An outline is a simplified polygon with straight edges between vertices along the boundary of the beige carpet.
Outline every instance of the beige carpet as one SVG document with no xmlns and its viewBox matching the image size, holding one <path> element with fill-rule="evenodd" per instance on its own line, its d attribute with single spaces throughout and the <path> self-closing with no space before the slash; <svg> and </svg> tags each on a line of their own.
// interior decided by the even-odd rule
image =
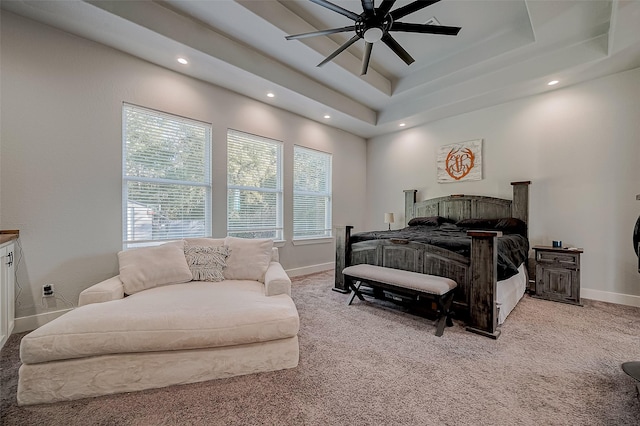
<svg viewBox="0 0 640 426">
<path fill-rule="evenodd" d="M 640 359 L 640 309 L 588 301 L 581 307 L 524 297 L 503 326 L 501 337 L 496 341 L 466 332 L 460 324 L 446 329 L 443 338 L 434 337 L 434 326 L 429 320 L 375 304 L 356 300 L 352 306 L 345 306 L 348 296 L 331 291 L 333 272 L 327 272 L 294 279 L 293 295 L 301 317 L 301 360 L 296 369 L 132 393 L 38 406 L 17 407 L 15 401 L 20 335 L 13 335 L 2 351 L 0 364 L 2 381 L 0 424 L 6 425 L 640 425 L 640 406 L 633 380 L 620 370 L 621 362 Z"/>
</svg>

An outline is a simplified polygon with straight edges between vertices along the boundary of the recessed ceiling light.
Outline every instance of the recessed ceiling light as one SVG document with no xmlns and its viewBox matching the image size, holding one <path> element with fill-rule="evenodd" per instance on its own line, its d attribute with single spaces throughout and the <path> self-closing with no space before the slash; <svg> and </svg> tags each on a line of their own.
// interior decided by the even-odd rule
<svg viewBox="0 0 640 426">
<path fill-rule="evenodd" d="M 560 82 L 557 80 L 551 80 L 553 81 L 549 81 L 547 84 L 550 86 L 552 86 L 557 84 Z"/>
<path fill-rule="evenodd" d="M 329 119 L 332 117 L 328 114 L 325 114 L 324 117 L 325 119 Z"/>
<path fill-rule="evenodd" d="M 267 97 L 273 98 L 274 96 L 275 98 L 275 94 L 271 92 L 269 92 L 268 94 L 267 92 Z"/>
<path fill-rule="evenodd" d="M 181 57 L 176 60 L 181 64 L 185 65 L 188 64 L 188 61 L 184 58 Z"/>
<path fill-rule="evenodd" d="M 406 123 L 401 123 L 400 122 L 399 127 L 405 127 L 406 125 Z"/>
</svg>

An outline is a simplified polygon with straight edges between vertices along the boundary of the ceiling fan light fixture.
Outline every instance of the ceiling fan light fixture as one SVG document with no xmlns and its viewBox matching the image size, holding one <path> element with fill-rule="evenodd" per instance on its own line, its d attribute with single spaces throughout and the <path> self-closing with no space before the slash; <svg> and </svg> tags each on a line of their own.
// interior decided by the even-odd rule
<svg viewBox="0 0 640 426">
<path fill-rule="evenodd" d="M 383 30 L 377 27 L 373 27 L 366 30 L 363 35 L 364 40 L 369 43 L 374 43 L 381 40 L 381 39 L 383 35 Z"/>
</svg>

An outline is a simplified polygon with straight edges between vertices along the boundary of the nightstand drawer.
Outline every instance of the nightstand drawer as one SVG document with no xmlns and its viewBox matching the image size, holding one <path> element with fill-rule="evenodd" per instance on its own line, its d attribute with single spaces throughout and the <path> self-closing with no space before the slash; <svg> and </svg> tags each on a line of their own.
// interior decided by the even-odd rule
<svg viewBox="0 0 640 426">
<path fill-rule="evenodd" d="M 562 267 L 578 269 L 579 265 L 579 254 L 567 252 L 568 253 L 553 251 L 554 252 L 542 251 L 536 251 L 536 261 L 542 263 L 552 263 L 562 265 Z"/>
</svg>

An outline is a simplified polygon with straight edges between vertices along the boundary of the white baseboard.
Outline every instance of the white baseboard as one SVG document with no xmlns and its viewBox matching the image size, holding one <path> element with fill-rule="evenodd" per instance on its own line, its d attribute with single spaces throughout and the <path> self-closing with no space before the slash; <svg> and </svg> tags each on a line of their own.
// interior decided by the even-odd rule
<svg viewBox="0 0 640 426">
<path fill-rule="evenodd" d="M 640 307 L 640 296 L 616 293 L 598 290 L 589 289 L 581 288 L 580 290 L 582 298 L 618 304 L 637 307 Z"/>
<path fill-rule="evenodd" d="M 34 330 L 39 327 L 49 322 L 67 312 L 71 311 L 73 309 L 69 308 L 40 314 L 23 317 L 16 318 L 13 333 L 19 333 Z"/>
<path fill-rule="evenodd" d="M 330 262 L 328 263 L 320 264 L 286 270 L 286 273 L 291 277 L 301 276 L 324 271 L 334 269 L 335 265 L 335 262 Z"/>
</svg>

